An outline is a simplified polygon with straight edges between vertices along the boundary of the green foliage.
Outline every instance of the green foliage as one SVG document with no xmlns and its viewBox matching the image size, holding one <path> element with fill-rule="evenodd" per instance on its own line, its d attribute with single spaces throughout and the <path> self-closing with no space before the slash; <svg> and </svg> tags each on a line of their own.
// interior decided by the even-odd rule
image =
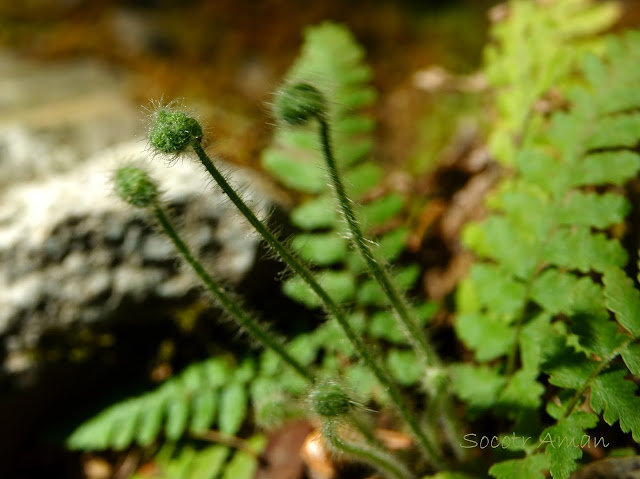
<svg viewBox="0 0 640 479">
<path fill-rule="evenodd" d="M 291 221 L 301 232 L 293 236 L 291 245 L 303 260 L 315 265 L 319 282 L 336 302 L 351 306 L 358 323 L 354 327 L 373 338 L 382 339 L 400 347 L 390 351 L 387 363 L 401 384 L 413 385 L 421 378 L 420 372 L 400 371 L 401 359 L 406 360 L 406 338 L 391 313 L 387 311 L 387 301 L 383 292 L 375 282 L 362 276 L 367 268 L 360 255 L 350 245 L 335 202 L 329 189 L 320 152 L 319 138 L 315 128 L 302 129 L 278 128 L 271 145 L 262 155 L 263 166 L 283 184 L 308 195 L 292 212 Z M 324 23 L 306 31 L 301 54 L 286 76 L 285 84 L 308 82 L 319 88 L 328 101 L 328 119 L 337 163 L 341 168 L 348 194 L 357 200 L 380 184 L 384 173 L 378 165 L 365 158 L 371 148 L 374 123 L 363 111 L 375 98 L 374 90 L 369 85 L 370 71 L 363 61 L 363 51 L 345 28 L 331 23 Z M 359 374 L 361 366 L 356 364 L 341 372 L 331 355 L 339 352 L 355 359 L 353 351 L 334 322 L 330 320 L 309 335 L 308 350 L 326 358 L 320 368 L 327 373 Z M 358 218 L 366 232 L 385 225 L 403 213 L 405 200 L 399 193 L 389 193 L 363 204 L 356 204 Z M 376 238 L 375 252 L 381 260 L 390 262 L 396 260 L 404 249 L 408 231 L 406 227 L 386 228 L 386 233 Z M 298 276 L 284 281 L 283 292 L 309 308 L 321 308 L 322 302 Z M 414 285 L 419 276 L 419 270 L 415 265 L 395 270 L 394 279 L 405 292 Z M 364 397 L 374 396 L 382 401 L 376 381 L 369 378 L 357 388 Z M 423 304 L 419 316 L 425 321 L 435 312 L 432 306 Z"/>
<path fill-rule="evenodd" d="M 258 465 L 257 458 L 248 453 L 241 451 L 234 451 L 223 445 L 215 445 L 203 448 L 198 448 L 190 444 L 177 447 L 173 444 L 169 443 L 159 450 L 154 457 L 154 464 L 157 470 L 153 477 L 160 479 L 252 479 L 255 475 Z M 247 445 L 259 455 L 266 445 L 266 437 L 259 435 L 247 439 Z M 148 475 L 138 474 L 133 474 L 128 479 L 145 479 Z"/>
<path fill-rule="evenodd" d="M 497 479 L 511 479 L 515 478 L 540 479 L 546 479 L 543 470 L 548 469 L 549 465 L 548 458 L 543 455 L 539 454 L 525 457 L 524 459 L 503 461 L 492 466 L 489 471 L 491 475 Z"/>
<path fill-rule="evenodd" d="M 598 425 L 598 413 L 609 425 L 619 422 L 621 429 L 639 440 L 637 410 L 640 405 L 635 384 L 624 377 L 638 370 L 638 349 L 635 344 L 640 328 L 640 293 L 622 270 L 628 257 L 620 241 L 606 230 L 623 221 L 631 206 L 614 186 L 623 184 L 640 172 L 640 157 L 633 150 L 640 141 L 635 112 L 640 100 L 629 91 L 640 79 L 636 66 L 640 56 L 640 36 L 637 32 L 573 46 L 569 40 L 577 35 L 583 40 L 611 23 L 617 7 L 609 3 L 597 4 L 582 0 L 570 0 L 537 7 L 533 2 L 511 2 L 511 17 L 493 30 L 499 42 L 487 50 L 487 75 L 496 92 L 500 120 L 489 142 L 496 159 L 511 168 L 487 201 L 490 212 L 486 220 L 469 226 L 463 233 L 463 241 L 479 258 L 458 290 L 456 332 L 480 364 L 491 361 L 491 365 L 460 365 L 453 367 L 456 392 L 475 415 L 490 409 L 516 420 L 516 427 L 534 427 L 531 411 L 540 411 L 546 386 L 544 372 L 551 384 L 561 388 L 562 406 L 550 401 L 547 411 L 556 422 L 537 432 L 540 445 L 523 458 L 496 463 L 489 472 L 495 477 L 543 478 L 542 470 L 549 470 L 553 478 L 566 478 L 578 467 L 585 431 Z M 565 99 L 567 107 L 545 116 L 534 112 L 534 105 L 551 88 Z M 587 397 L 595 414 L 577 410 Z M 557 37 L 560 48 L 547 48 Z M 621 356 L 629 370 L 615 361 Z"/>
<path fill-rule="evenodd" d="M 491 86 L 497 89 L 495 101 L 499 116 L 490 136 L 489 144 L 498 161 L 507 164 L 514 164 L 516 148 L 514 141 L 525 129 L 534 104 L 550 89 L 558 87 L 581 59 L 585 51 L 597 51 L 602 47 L 593 35 L 610 27 L 619 16 L 620 6 L 613 2 L 597 2 L 590 0 L 565 0 L 554 2 L 542 8 L 534 2 L 526 0 L 509 1 L 510 12 L 509 19 L 494 26 L 491 33 L 496 42 L 485 49 L 485 73 Z"/>
<path fill-rule="evenodd" d="M 188 433 L 198 434 L 216 425 L 224 433 L 232 435 L 238 432 L 248 412 L 248 383 L 255 375 L 253 363 L 247 360 L 238 366 L 221 358 L 213 358 L 200 363 L 193 364 L 180 374 L 168 380 L 155 390 L 113 405 L 80 426 L 67 438 L 69 448 L 86 450 L 123 449 L 135 442 L 142 446 L 151 445 L 163 431 L 167 441 L 176 441 Z"/>
<path fill-rule="evenodd" d="M 543 2 L 512 0 L 509 17 L 492 28 L 495 41 L 487 48 L 485 73 L 491 87 L 498 118 L 488 141 L 491 152 L 503 169 L 499 183 L 487 199 L 488 217 L 465 228 L 462 241 L 477 259 L 457 291 L 455 329 L 458 338 L 473 355 L 474 361 L 453 364 L 435 372 L 425 370 L 395 320 L 379 284 L 365 276 L 366 264 L 352 248 L 324 176 L 316 129 L 277 129 L 271 146 L 263 153 L 263 166 L 284 185 L 302 194 L 302 203 L 291 212 L 291 221 L 300 231 L 290 240 L 299 257 L 313 266 L 316 277 L 330 297 L 349 311 L 348 322 L 357 335 L 372 344 L 396 383 L 413 390 L 415 400 L 428 389 L 430 374 L 441 374 L 474 419 L 489 413 L 513 424 L 505 435 L 532 435 L 535 444 L 512 449 L 487 471 L 495 478 L 568 478 L 583 460 L 583 440 L 603 420 L 640 442 L 640 397 L 631 375 L 640 374 L 640 291 L 624 271 L 628 258 L 617 229 L 632 208 L 621 187 L 639 173 L 640 97 L 635 91 L 640 82 L 640 32 L 616 36 L 595 35 L 610 27 L 619 10 L 615 3 L 582 0 Z M 192 366 L 150 392 L 112 406 L 78 428 L 67 440 L 70 447 L 80 449 L 123 449 L 134 443 L 147 447 L 163 436 L 170 443 L 214 427 L 229 435 L 238 433 L 252 408 L 256 425 L 271 426 L 291 417 L 310 415 L 300 398 L 310 398 L 306 379 L 289 373 L 282 358 L 268 350 L 253 361 L 234 362 L 218 357 Z M 363 112 L 376 98 L 362 52 L 346 29 L 327 22 L 307 30 L 302 53 L 285 78 L 284 86 L 314 84 L 301 93 L 320 92 L 328 101 L 309 110 L 286 105 L 294 124 L 308 115 L 327 117 L 338 161 L 364 230 L 376 239 L 375 256 L 395 264 L 404 250 L 408 228 L 390 226 L 404 211 L 406 199 L 400 194 L 372 195 L 384 176 L 380 167 L 366 158 L 372 146 L 373 121 Z M 313 366 L 321 384 L 344 384 L 361 401 L 386 405 L 388 398 L 374 374 L 360 363 L 335 318 L 330 318 L 312 330 L 294 337 L 284 349 L 303 366 Z M 250 477 L 255 469 L 255 460 L 239 452 L 228 462 L 229 449 L 223 445 L 201 450 L 188 446 L 156 456 L 168 477 Z M 316 389 L 316 412 L 327 417 L 342 414 L 353 405 L 342 389 Z M 298 276 L 285 280 L 283 292 L 312 311 L 323 303 Z M 399 265 L 392 271 L 393 281 L 404 294 L 413 287 L 421 272 L 415 265 Z M 437 400 L 427 404 L 427 415 L 434 429 L 448 422 L 447 412 Z M 437 307 L 424 303 L 411 306 L 424 327 Z M 435 478 L 468 476 L 443 470 Z"/>
<path fill-rule="evenodd" d="M 307 29 L 301 55 L 285 77 L 285 84 L 304 82 L 311 83 L 322 92 L 327 101 L 327 116 L 332 126 L 332 139 L 337 153 L 337 160 L 342 166 L 353 165 L 359 161 L 370 151 L 372 143 L 370 135 L 374 127 L 373 120 L 358 112 L 362 108 L 371 105 L 375 97 L 374 91 L 368 84 L 371 74 L 370 69 L 362 63 L 364 53 L 346 29 L 328 22 Z M 327 183 L 322 173 L 322 161 L 318 153 L 319 145 L 316 133 L 310 130 L 277 129 L 272 146 L 264 151 L 262 158 L 264 168 L 285 185 L 302 192 L 315 194 L 328 193 Z"/>
</svg>

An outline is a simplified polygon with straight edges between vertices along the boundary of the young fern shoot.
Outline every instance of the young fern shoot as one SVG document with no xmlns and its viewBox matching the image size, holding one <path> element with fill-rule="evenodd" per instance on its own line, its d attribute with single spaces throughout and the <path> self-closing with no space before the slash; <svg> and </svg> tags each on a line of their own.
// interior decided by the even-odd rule
<svg viewBox="0 0 640 479">
<path fill-rule="evenodd" d="M 155 122 L 151 129 L 150 139 L 152 147 L 165 154 L 178 155 L 182 153 L 190 146 L 194 151 L 203 165 L 222 190 L 247 220 L 291 269 L 303 280 L 320 299 L 328 313 L 336 319 L 355 350 L 388 393 L 390 398 L 413 433 L 421 450 L 431 465 L 438 470 L 444 467 L 440 451 L 425 434 L 420 425 L 419 420 L 411 409 L 391 375 L 383 363 L 379 361 L 364 343 L 348 321 L 346 312 L 331 297 L 319 283 L 309 268 L 260 221 L 229 183 L 207 154 L 202 144 L 202 129 L 195 120 L 182 112 L 159 110 L 156 114 Z M 319 111 L 312 109 L 306 112 L 306 116 L 317 115 Z M 323 102 L 321 97 L 315 98 Z"/>
<path fill-rule="evenodd" d="M 365 261 L 370 272 L 387 297 L 416 351 L 423 359 L 427 366 L 436 367 L 440 366 L 440 360 L 428 341 L 419 323 L 411 312 L 407 300 L 394 284 L 389 274 L 376 258 L 368 243 L 356 218 L 354 210 L 348 197 L 332 151 L 326 103 L 322 93 L 315 87 L 307 83 L 302 82 L 284 86 L 277 99 L 275 107 L 277 115 L 281 121 L 293 126 L 305 125 L 309 121 L 313 119 L 318 120 L 320 131 L 320 139 L 331 182 L 344 219 L 349 229 L 353 242 Z"/>
<path fill-rule="evenodd" d="M 441 360 L 431 346 L 423 330 L 411 311 L 407 300 L 393 282 L 386 268 L 378 260 L 369 246 L 369 240 L 365 237 L 359 224 L 337 167 L 331 144 L 326 102 L 321 92 L 317 88 L 307 83 L 301 82 L 284 86 L 276 100 L 275 111 L 281 121 L 292 126 L 304 125 L 315 118 L 319 122 L 320 140 L 330 179 L 344 219 L 350 231 L 352 240 L 363 258 L 371 274 L 387 297 L 406 335 L 417 354 L 432 372 L 431 376 L 443 377 Z M 434 404 L 444 404 L 444 421 L 451 437 L 460 437 L 459 428 L 449 401 L 447 400 L 446 381 L 438 381 L 428 386 Z"/>
<path fill-rule="evenodd" d="M 354 403 L 338 384 L 332 383 L 322 383 L 315 387 L 310 396 L 311 405 L 314 413 L 322 419 L 322 432 L 325 439 L 333 449 L 358 459 L 365 463 L 369 464 L 390 478 L 397 479 L 410 479 L 414 477 L 403 464 L 372 441 L 363 442 L 345 438 L 345 427 L 349 422 L 355 423 L 351 414 Z M 357 423 L 353 424 L 358 427 Z"/>
<path fill-rule="evenodd" d="M 135 207 L 152 209 L 157 220 L 180 254 L 191 267 L 201 280 L 209 291 L 238 324 L 247 331 L 265 347 L 274 351 L 288 365 L 301 376 L 312 383 L 315 381 L 314 375 L 291 356 L 277 338 L 253 318 L 225 291 L 223 287 L 210 276 L 179 235 L 162 207 L 158 198 L 158 190 L 157 186 L 145 170 L 135 166 L 123 166 L 116 172 L 114 181 L 117 194 L 125 201 Z"/>
</svg>

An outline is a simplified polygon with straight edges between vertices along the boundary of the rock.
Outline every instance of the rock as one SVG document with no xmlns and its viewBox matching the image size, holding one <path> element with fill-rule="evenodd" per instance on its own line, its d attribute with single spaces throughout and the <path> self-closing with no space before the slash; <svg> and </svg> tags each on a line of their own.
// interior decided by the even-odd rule
<svg viewBox="0 0 640 479">
<path fill-rule="evenodd" d="M 213 274 L 226 282 L 237 283 L 255 261 L 258 239 L 247 224 L 239 219 L 235 207 L 226 201 L 221 191 L 212 189 L 197 163 L 188 159 L 169 168 L 160 160 L 150 161 L 137 140 L 100 153 L 73 170 L 36 181 L 21 183 L 5 190 L 0 199 L 0 293 L 0 335 L 4 337 L 11 356 L 16 356 L 37 346 L 40 337 L 48 330 L 107 321 L 115 316 L 124 304 L 145 302 L 155 298 L 177 302 L 199 287 L 199 283 L 190 269 L 180 261 L 170 241 L 157 231 L 153 215 L 144 210 L 136 210 L 121 202 L 111 191 L 110 176 L 116 167 L 126 159 L 145 165 L 162 188 L 168 210 L 178 213 L 176 220 L 183 235 Z M 256 179 L 246 172 L 235 172 L 234 177 L 252 203 L 263 202 L 255 190 Z M 15 364 L 26 365 L 14 358 L 4 365 L 5 372 L 17 373 Z"/>
<path fill-rule="evenodd" d="M 44 335 L 54 330 L 57 334 L 97 325 L 105 326 L 126 316 L 128 307 L 161 301 L 171 306 L 202 292 L 194 273 L 179 260 L 170 241 L 158 231 L 152 214 L 134 209 L 120 201 L 112 191 L 110 176 L 119 165 L 132 161 L 147 167 L 160 185 L 167 206 L 186 240 L 211 273 L 231 285 L 239 282 L 254 263 L 259 241 L 249 226 L 239 219 L 235 209 L 212 184 L 197 162 L 187 157 L 169 165 L 146 150 L 145 131 L 140 119 L 143 112 L 128 101 L 124 89 L 126 78 L 94 62 L 73 62 L 43 66 L 0 52 L 0 72 L 6 73 L 0 81 L 0 207 L 0 379 L 33 373 L 37 368 L 36 351 Z M 271 201 L 260 191 L 258 178 L 246 171 L 235 171 L 232 176 L 254 205 L 268 205 Z"/>
<path fill-rule="evenodd" d="M 571 479 L 640 479 L 640 456 L 626 457 L 612 458 L 596 461 L 578 470 L 571 475 Z"/>
</svg>

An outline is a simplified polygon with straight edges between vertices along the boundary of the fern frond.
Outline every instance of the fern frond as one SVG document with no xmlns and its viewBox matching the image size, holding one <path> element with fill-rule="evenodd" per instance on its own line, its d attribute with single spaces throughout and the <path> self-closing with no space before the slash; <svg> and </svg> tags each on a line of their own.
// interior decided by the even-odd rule
<svg viewBox="0 0 640 479">
<path fill-rule="evenodd" d="M 219 444 L 203 448 L 199 448 L 189 443 L 176 449 L 173 444 L 168 444 L 159 450 L 153 459 L 156 470 L 153 477 L 160 479 L 249 479 L 254 478 L 258 465 L 256 456 L 243 451 L 233 451 L 230 447 Z M 256 454 L 260 454 L 266 445 L 266 437 L 259 435 L 247 439 L 247 444 Z M 150 477 L 146 474 L 137 473 L 129 476 L 129 479 L 142 479 Z"/>
<path fill-rule="evenodd" d="M 552 416 L 556 423 L 539 433 L 541 441 L 546 434 L 580 442 L 585 430 L 597 426 L 597 415 L 576 410 L 589 396 L 592 409 L 610 425 L 616 422 L 638 442 L 637 397 L 635 384 L 625 379 L 628 370 L 615 365 L 620 356 L 631 372 L 640 370 L 640 349 L 635 342 L 640 331 L 640 293 L 622 270 L 628 259 L 622 244 L 606 230 L 622 222 L 631 209 L 628 201 L 610 186 L 623 184 L 640 172 L 640 157 L 634 150 L 640 142 L 637 95 L 629 93 L 640 77 L 637 67 L 640 42 L 639 33 L 629 33 L 620 38 L 600 39 L 583 50 L 565 42 L 561 48 L 536 52 L 536 36 L 548 28 L 552 30 L 544 41 L 581 31 L 590 35 L 613 20 L 614 6 L 581 0 L 569 0 L 538 7 L 531 2 L 510 2 L 513 17 L 495 30 L 503 42 L 488 50 L 489 77 L 498 90 L 498 105 L 503 119 L 489 143 L 498 160 L 511 168 L 487 202 L 491 212 L 487 219 L 466 229 L 462 238 L 479 259 L 458 291 L 457 334 L 481 362 L 505 358 L 490 384 L 501 385 L 484 402 L 487 407 L 505 407 L 511 417 L 522 418 L 522 413 L 539 408 L 545 388 L 544 376 L 568 398 Z M 543 452 L 494 465 L 489 472 L 496 477 L 541 477 L 541 471 L 549 469 L 554 478 L 568 478 L 582 456 L 580 447 L 555 447 L 548 443 Z M 565 96 L 567 107 L 546 117 L 533 113 L 532 105 L 551 87 Z M 584 21 L 584 27 L 561 27 L 552 12 L 572 11 Z M 504 71 L 510 62 L 527 37 L 528 58 L 521 61 L 522 70 Z M 475 411 L 480 404 L 466 392 L 457 391 Z M 548 19 L 544 26 L 521 16 L 523 12 Z"/>
<path fill-rule="evenodd" d="M 408 363 L 407 340 L 403 331 L 399 330 L 388 309 L 387 299 L 378 285 L 364 275 L 367 267 L 362 258 L 352 247 L 328 185 L 315 129 L 277 128 L 271 146 L 262 154 L 263 167 L 284 185 L 306 194 L 305 200 L 291 212 L 291 222 L 303 231 L 293 236 L 291 243 L 301 257 L 314 266 L 319 281 L 336 302 L 346 305 L 354 313 L 349 320 L 356 331 L 371 338 L 384 340 L 392 345 L 387 355 L 387 363 L 405 385 L 413 384 L 421 378 L 418 372 L 409 375 L 400 372 L 401 365 Z M 356 201 L 357 214 L 363 228 L 368 232 L 388 223 L 404 212 L 406 200 L 400 193 L 387 193 L 358 205 L 358 200 L 380 184 L 384 175 L 381 167 L 366 158 L 371 148 L 374 123 L 365 112 L 376 96 L 370 84 L 371 74 L 363 60 L 364 54 L 346 28 L 327 22 L 306 31 L 301 54 L 286 75 L 286 83 L 308 82 L 322 91 L 329 104 L 328 121 L 331 125 L 331 139 L 348 195 Z M 352 349 L 333 320 L 329 319 L 309 335 L 309 353 L 322 357 L 321 371 L 325 374 L 337 374 L 350 381 L 358 377 L 362 378 L 355 390 L 363 397 L 387 401 L 379 392 L 379 385 L 355 362 L 346 367 L 338 365 L 333 355 L 337 353 L 347 358 L 355 358 Z M 405 248 L 408 231 L 407 227 L 384 228 L 385 234 L 376 237 L 373 249 L 380 260 L 394 261 Z M 284 282 L 283 293 L 309 308 L 320 308 L 320 301 L 299 278 L 292 277 Z M 418 279 L 420 271 L 414 264 L 394 271 L 394 279 L 403 291 L 409 290 Z M 434 312 L 432 305 L 418 305 L 416 309 L 424 323 Z M 287 169 L 291 163 L 296 169 Z"/>
<path fill-rule="evenodd" d="M 546 429 L 541 433 L 539 447 L 546 443 L 545 452 L 550 462 L 550 472 L 554 478 L 568 478 L 573 471 L 577 468 L 576 461 L 582 457 L 583 453 L 581 447 L 585 434 L 585 430 L 595 427 L 598 422 L 598 418 L 595 414 L 576 411 L 567 417 L 559 420 L 556 424 Z"/>
<path fill-rule="evenodd" d="M 497 479 L 511 479 L 515 478 L 538 479 L 545 479 L 545 475 L 543 471 L 549 469 L 549 459 L 546 455 L 540 454 L 535 454 L 522 459 L 503 461 L 492 466 L 488 472 Z"/>
<path fill-rule="evenodd" d="M 596 2 L 592 0 L 568 0 L 553 2 L 543 5 L 524 0 L 509 1 L 510 20 L 497 24 L 492 30 L 492 35 L 496 42 L 485 50 L 485 73 L 490 83 L 497 91 L 495 100 L 499 115 L 499 119 L 489 140 L 490 149 L 501 163 L 513 165 L 516 149 L 514 142 L 524 130 L 535 103 L 550 87 L 556 87 L 565 80 L 585 51 L 596 52 L 602 48 L 601 43 L 593 39 L 594 35 L 609 28 L 620 15 L 620 7 L 615 2 Z"/>
<path fill-rule="evenodd" d="M 635 441 L 640 443 L 640 417 L 637 413 L 640 407 L 640 398 L 636 394 L 637 386 L 632 382 L 624 379 L 627 372 L 623 370 L 612 370 L 599 375 L 591 384 L 591 407 L 598 413 L 603 413 L 604 420 L 610 425 L 618 421 L 623 432 L 631 431 Z"/>
<path fill-rule="evenodd" d="M 162 432 L 171 442 L 181 438 L 187 431 L 198 433 L 217 424 L 222 432 L 233 435 L 239 430 L 247 414 L 247 383 L 256 375 L 252 361 L 246 361 L 238 367 L 228 360 L 221 358 L 213 358 L 200 363 L 193 364 L 180 374 L 169 379 L 155 390 L 113 405 L 77 427 L 67 439 L 67 445 L 72 449 L 95 450 L 112 448 L 123 449 L 135 442 L 143 446 L 150 445 Z"/>
<path fill-rule="evenodd" d="M 328 22 L 307 29 L 301 54 L 286 76 L 286 82 L 306 81 L 316 85 L 323 93 L 329 104 L 328 116 L 333 127 L 332 138 L 337 153 L 337 161 L 344 167 L 357 163 L 370 151 L 372 144 L 371 133 L 374 126 L 373 120 L 357 111 L 372 104 L 376 94 L 368 84 L 371 76 L 370 70 L 362 61 L 364 54 L 347 30 L 338 25 Z M 318 153 L 319 148 L 317 136 L 314 132 L 302 129 L 277 129 L 272 146 L 263 152 L 262 161 L 264 168 L 285 185 L 302 192 L 316 194 L 329 191 Z"/>
</svg>

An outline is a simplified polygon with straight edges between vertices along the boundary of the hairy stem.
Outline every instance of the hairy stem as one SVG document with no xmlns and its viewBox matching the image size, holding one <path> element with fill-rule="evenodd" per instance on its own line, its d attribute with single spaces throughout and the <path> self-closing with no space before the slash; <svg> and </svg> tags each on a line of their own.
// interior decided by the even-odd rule
<svg viewBox="0 0 640 479">
<path fill-rule="evenodd" d="M 411 312 L 407 300 L 397 289 L 386 270 L 375 257 L 363 234 L 345 190 L 341 177 L 336 164 L 332 150 L 328 123 L 323 117 L 319 116 L 321 142 L 331 181 L 344 218 L 352 235 L 352 239 L 366 263 L 371 273 L 389 300 L 403 327 L 409 340 L 418 354 L 423 357 L 427 365 L 440 366 L 440 360 L 428 341 L 423 330 Z"/>
<path fill-rule="evenodd" d="M 323 436 L 334 449 L 371 465 L 390 478 L 399 479 L 410 479 L 414 477 L 396 458 L 383 451 L 376 448 L 358 443 L 354 441 L 348 441 L 341 437 L 335 421 L 328 421 L 323 424 Z"/>
<path fill-rule="evenodd" d="M 603 359 L 591 373 L 585 382 L 573 395 L 560 419 L 564 419 L 570 415 L 578 404 L 585 392 L 590 386 L 592 381 L 599 376 L 602 371 L 607 368 L 612 361 L 630 344 L 634 341 L 631 337 L 613 351 L 609 358 Z"/>
<path fill-rule="evenodd" d="M 384 366 L 378 362 L 348 322 L 346 313 L 328 294 L 319 284 L 310 270 L 296 256 L 293 252 L 277 239 L 273 233 L 260 221 L 230 185 L 211 160 L 198 140 L 194 140 L 190 143 L 203 165 L 223 191 L 268 244 L 296 274 L 298 274 L 320 299 L 328 313 L 336 319 L 356 351 L 384 388 L 406 422 L 413 432 L 423 453 L 435 467 L 442 468 L 443 463 L 439 456 L 437 449 L 431 444 L 420 428 L 418 420 L 414 415 L 399 389 Z"/>
<path fill-rule="evenodd" d="M 195 257 L 181 238 L 161 207 L 156 204 L 154 211 L 156 218 L 179 252 L 203 282 L 207 288 L 211 292 L 230 315 L 257 340 L 267 348 L 272 350 L 286 363 L 307 380 L 313 383 L 315 379 L 313 374 L 290 355 L 276 338 L 243 310 L 241 306 L 230 296 L 223 289 L 205 270 L 202 265 Z"/>
</svg>

